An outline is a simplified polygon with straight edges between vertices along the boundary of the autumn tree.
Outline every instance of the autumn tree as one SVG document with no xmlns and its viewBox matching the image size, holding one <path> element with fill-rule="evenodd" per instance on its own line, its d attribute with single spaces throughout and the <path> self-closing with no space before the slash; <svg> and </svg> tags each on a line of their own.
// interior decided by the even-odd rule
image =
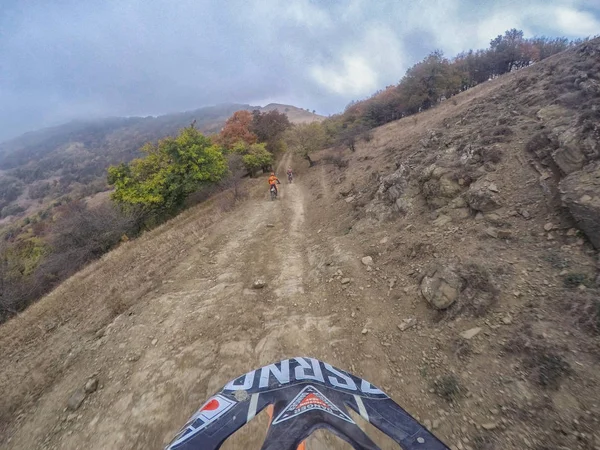
<svg viewBox="0 0 600 450">
<path fill-rule="evenodd" d="M 249 111 L 241 110 L 233 113 L 233 114 L 225 123 L 224 127 L 216 138 L 216 142 L 229 151 L 237 142 L 241 141 L 249 145 L 256 143 L 258 141 L 258 137 L 251 129 L 253 121 L 253 116 Z"/>
<path fill-rule="evenodd" d="M 253 110 L 252 117 L 251 131 L 257 135 L 258 141 L 266 143 L 268 148 L 270 143 L 273 143 L 280 139 L 282 135 L 291 125 L 286 114 L 275 110 L 261 113 L 259 110 Z"/>
<path fill-rule="evenodd" d="M 494 64 L 497 74 L 501 74 L 505 73 L 528 66 L 534 61 L 539 59 L 539 51 L 532 42 L 525 39 L 522 30 L 513 29 L 506 31 L 504 35 L 499 35 L 490 42 L 490 50 L 493 56 Z"/>
<path fill-rule="evenodd" d="M 560 52 L 568 49 L 571 44 L 567 38 L 550 38 L 543 36 L 539 37 L 536 37 L 530 40 L 531 44 L 536 48 L 538 55 L 539 60 L 541 60 Z"/>
<path fill-rule="evenodd" d="M 323 125 L 331 142 L 343 142 L 352 150 L 357 138 L 357 127 L 364 126 L 372 128 L 434 106 L 441 101 L 499 75 L 525 67 L 584 41 L 581 40 L 568 41 L 564 38 L 555 38 L 537 37 L 526 40 L 522 30 L 510 29 L 490 41 L 490 45 L 487 49 L 471 50 L 459 54 L 450 61 L 440 51 L 435 51 L 408 69 L 405 75 L 397 86 L 389 86 L 364 100 L 351 102 L 345 109 L 343 113 L 326 119 Z"/>
<path fill-rule="evenodd" d="M 125 207 L 139 207 L 148 212 L 167 213 L 175 210 L 181 206 L 188 195 L 206 184 L 219 181 L 227 172 L 227 164 L 220 148 L 192 126 L 182 130 L 177 137 L 168 137 L 155 144 L 146 144 L 142 149 L 147 157 L 134 160 L 128 164 L 110 167 L 108 171 L 108 183 L 115 186 L 115 190 L 111 196 L 114 201 Z"/>
<path fill-rule="evenodd" d="M 310 166 L 314 166 L 314 161 L 310 158 L 310 153 L 320 149 L 327 143 L 327 136 L 324 128 L 318 121 L 306 124 L 297 124 L 287 130 L 284 138 L 288 148 L 300 155 L 308 161 Z"/>
</svg>

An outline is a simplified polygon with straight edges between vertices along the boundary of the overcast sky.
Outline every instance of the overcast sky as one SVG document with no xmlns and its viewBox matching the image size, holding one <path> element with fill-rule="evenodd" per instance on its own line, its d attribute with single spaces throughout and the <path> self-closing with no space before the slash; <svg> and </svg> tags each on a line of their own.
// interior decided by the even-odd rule
<svg viewBox="0 0 600 450">
<path fill-rule="evenodd" d="M 407 68 L 435 49 L 442 49 L 449 57 L 464 49 L 486 47 L 493 37 L 512 27 L 522 28 L 527 36 L 537 35 L 583 37 L 600 33 L 600 0 L 213 0 L 0 0 L 0 141 L 22 132 L 79 118 L 115 115 L 155 115 L 192 109 L 216 103 L 236 102 L 262 105 L 274 101 L 292 104 L 326 114 L 338 112 L 351 100 L 362 98 L 387 85 L 398 82 Z"/>
</svg>

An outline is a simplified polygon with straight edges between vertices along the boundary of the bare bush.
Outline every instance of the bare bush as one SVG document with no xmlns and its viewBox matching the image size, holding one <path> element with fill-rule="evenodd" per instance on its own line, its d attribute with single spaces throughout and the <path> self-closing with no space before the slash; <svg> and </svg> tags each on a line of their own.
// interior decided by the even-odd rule
<svg viewBox="0 0 600 450">
<path fill-rule="evenodd" d="M 462 290 L 459 298 L 455 305 L 444 312 L 444 316 L 451 319 L 460 315 L 479 317 L 485 316 L 488 312 L 497 302 L 499 291 L 493 282 L 489 270 L 479 264 L 471 263 L 460 267 L 458 273 L 464 282 L 464 289 Z"/>
<path fill-rule="evenodd" d="M 373 131 L 371 130 L 369 130 L 362 133 L 364 134 L 360 135 L 364 142 L 371 142 L 374 137 Z"/>
<path fill-rule="evenodd" d="M 234 200 L 242 199 L 247 197 L 247 193 L 242 189 L 241 182 L 243 178 L 248 173 L 245 164 L 244 164 L 242 155 L 238 154 L 233 154 L 228 157 L 229 175 L 222 183 L 225 186 L 230 188 L 233 193 Z"/>
<path fill-rule="evenodd" d="M 109 203 L 95 208 L 88 208 L 84 202 L 72 202 L 57 208 L 58 220 L 45 231 L 51 250 L 46 256 L 41 258 L 39 264 L 31 270 L 31 273 L 12 270 L 8 266 L 6 248 L 8 243 L 3 240 L 0 250 L 0 321 L 4 321 L 46 293 L 57 284 L 80 269 L 86 264 L 98 258 L 115 246 L 128 234 L 133 236 L 139 232 L 142 216 L 134 213 L 125 214 Z M 116 304 L 108 308 L 118 309 Z"/>
<path fill-rule="evenodd" d="M 231 211 L 235 207 L 236 199 L 235 195 L 229 193 L 225 193 L 221 195 L 220 195 L 217 200 L 217 204 L 219 208 L 222 212 L 227 212 Z"/>
<path fill-rule="evenodd" d="M 107 307 L 110 311 L 113 317 L 115 317 L 125 312 L 129 308 L 129 304 L 125 300 L 122 295 L 116 287 L 112 287 L 109 292 L 109 296 L 105 300 Z"/>
<path fill-rule="evenodd" d="M 340 155 L 328 155 L 323 158 L 324 163 L 332 164 L 335 166 L 339 169 L 345 168 L 348 166 L 349 162 L 341 157 Z"/>
<path fill-rule="evenodd" d="M 544 388 L 557 390 L 564 377 L 572 373 L 572 370 L 568 362 L 559 354 L 553 350 L 545 347 L 536 347 L 524 360 L 524 365 L 529 372 L 534 382 Z"/>
<path fill-rule="evenodd" d="M 496 164 L 502 161 L 503 151 L 497 146 L 490 147 L 484 147 L 481 151 L 481 155 L 484 163 L 492 163 Z"/>
<path fill-rule="evenodd" d="M 566 292 L 563 298 L 563 304 L 564 308 L 574 319 L 576 325 L 593 335 L 600 335 L 600 292 L 588 289 L 584 291 L 579 290 Z"/>
<path fill-rule="evenodd" d="M 509 353 L 521 355 L 522 359 L 522 367 L 531 380 L 542 388 L 553 389 L 558 389 L 563 379 L 572 373 L 572 369 L 570 365 L 555 348 L 549 346 L 545 343 L 541 342 L 534 336 L 530 324 L 527 324 L 514 334 L 504 347 L 505 351 Z"/>
<path fill-rule="evenodd" d="M 539 132 L 533 136 L 527 143 L 525 147 L 527 151 L 535 154 L 541 158 L 548 156 L 555 147 L 555 144 L 551 141 L 546 132 Z"/>
<path fill-rule="evenodd" d="M 465 388 L 461 384 L 459 379 L 453 374 L 447 374 L 434 381 L 432 387 L 437 395 L 445 400 L 449 402 L 454 402 L 462 396 L 465 392 Z"/>
</svg>

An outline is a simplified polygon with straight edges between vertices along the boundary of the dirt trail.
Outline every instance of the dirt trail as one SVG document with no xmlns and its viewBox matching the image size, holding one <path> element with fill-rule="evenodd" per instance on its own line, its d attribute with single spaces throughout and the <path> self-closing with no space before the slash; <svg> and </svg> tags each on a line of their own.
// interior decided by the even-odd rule
<svg viewBox="0 0 600 450">
<path fill-rule="evenodd" d="M 85 357 L 80 359 L 40 397 L 31 410 L 23 413 L 18 426 L 12 429 L 5 448 L 118 449 L 161 448 L 202 402 L 230 379 L 251 369 L 283 358 L 304 355 L 314 356 L 348 368 L 353 363 L 336 355 L 336 344 L 350 349 L 352 344 L 343 344 L 349 334 L 336 322 L 335 311 L 323 305 L 329 295 L 311 267 L 321 265 L 328 246 L 306 239 L 317 232 L 307 229 L 305 218 L 305 189 L 300 178 L 292 184 L 282 181 L 278 201 L 268 200 L 266 182 L 259 198 L 246 202 L 205 234 L 163 278 L 162 287 L 147 295 L 127 313 L 119 315 L 106 329 L 101 338 L 90 342 Z M 98 377 L 101 387 L 96 393 L 89 395 L 82 407 L 72 414 L 64 408 L 72 391 L 91 376 Z M 259 419 L 254 428 L 240 433 L 225 448 L 260 448 L 264 419 Z M 261 278 L 268 284 L 262 289 L 252 289 L 252 283 Z M 289 162 L 289 156 L 279 165 L 282 170 Z M 321 443 L 337 438 L 320 437 Z M 321 448 L 317 441 L 310 448 Z"/>
</svg>

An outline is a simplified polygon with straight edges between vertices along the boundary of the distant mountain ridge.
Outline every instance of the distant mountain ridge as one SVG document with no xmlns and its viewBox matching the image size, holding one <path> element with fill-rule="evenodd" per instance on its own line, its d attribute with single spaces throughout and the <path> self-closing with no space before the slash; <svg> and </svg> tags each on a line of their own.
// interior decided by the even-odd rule
<svg viewBox="0 0 600 450">
<path fill-rule="evenodd" d="M 181 128 L 190 124 L 195 120 L 197 129 L 210 135 L 219 131 L 227 118 L 238 109 L 268 111 L 276 109 L 287 114 L 292 123 L 302 123 L 325 119 L 324 117 L 291 105 L 273 103 L 264 107 L 232 103 L 205 107 L 190 111 L 159 116 L 135 117 L 111 117 L 99 119 L 72 121 L 62 125 L 47 128 L 27 133 L 0 144 L 0 169 L 7 170 L 38 160 L 48 154 L 59 152 L 66 146 L 75 142 L 80 143 L 93 152 L 108 151 L 116 157 L 123 156 L 126 160 L 131 159 L 132 146 L 140 148 L 145 142 L 156 140 L 175 133 Z"/>
<path fill-rule="evenodd" d="M 279 111 L 287 114 L 291 123 L 305 123 L 325 118 L 292 105 L 272 103 L 264 107 L 232 103 L 200 108 L 195 110 L 155 117 L 113 117 L 91 120 L 80 120 L 28 133 L 0 144 L 0 224 L 12 216 L 26 215 L 41 208 L 47 203 L 67 195 L 71 198 L 83 198 L 107 190 L 106 177 L 106 168 L 142 156 L 140 149 L 144 144 L 174 135 L 182 128 L 194 122 L 197 129 L 206 134 L 218 133 L 226 121 L 235 111 L 242 110 Z"/>
</svg>

